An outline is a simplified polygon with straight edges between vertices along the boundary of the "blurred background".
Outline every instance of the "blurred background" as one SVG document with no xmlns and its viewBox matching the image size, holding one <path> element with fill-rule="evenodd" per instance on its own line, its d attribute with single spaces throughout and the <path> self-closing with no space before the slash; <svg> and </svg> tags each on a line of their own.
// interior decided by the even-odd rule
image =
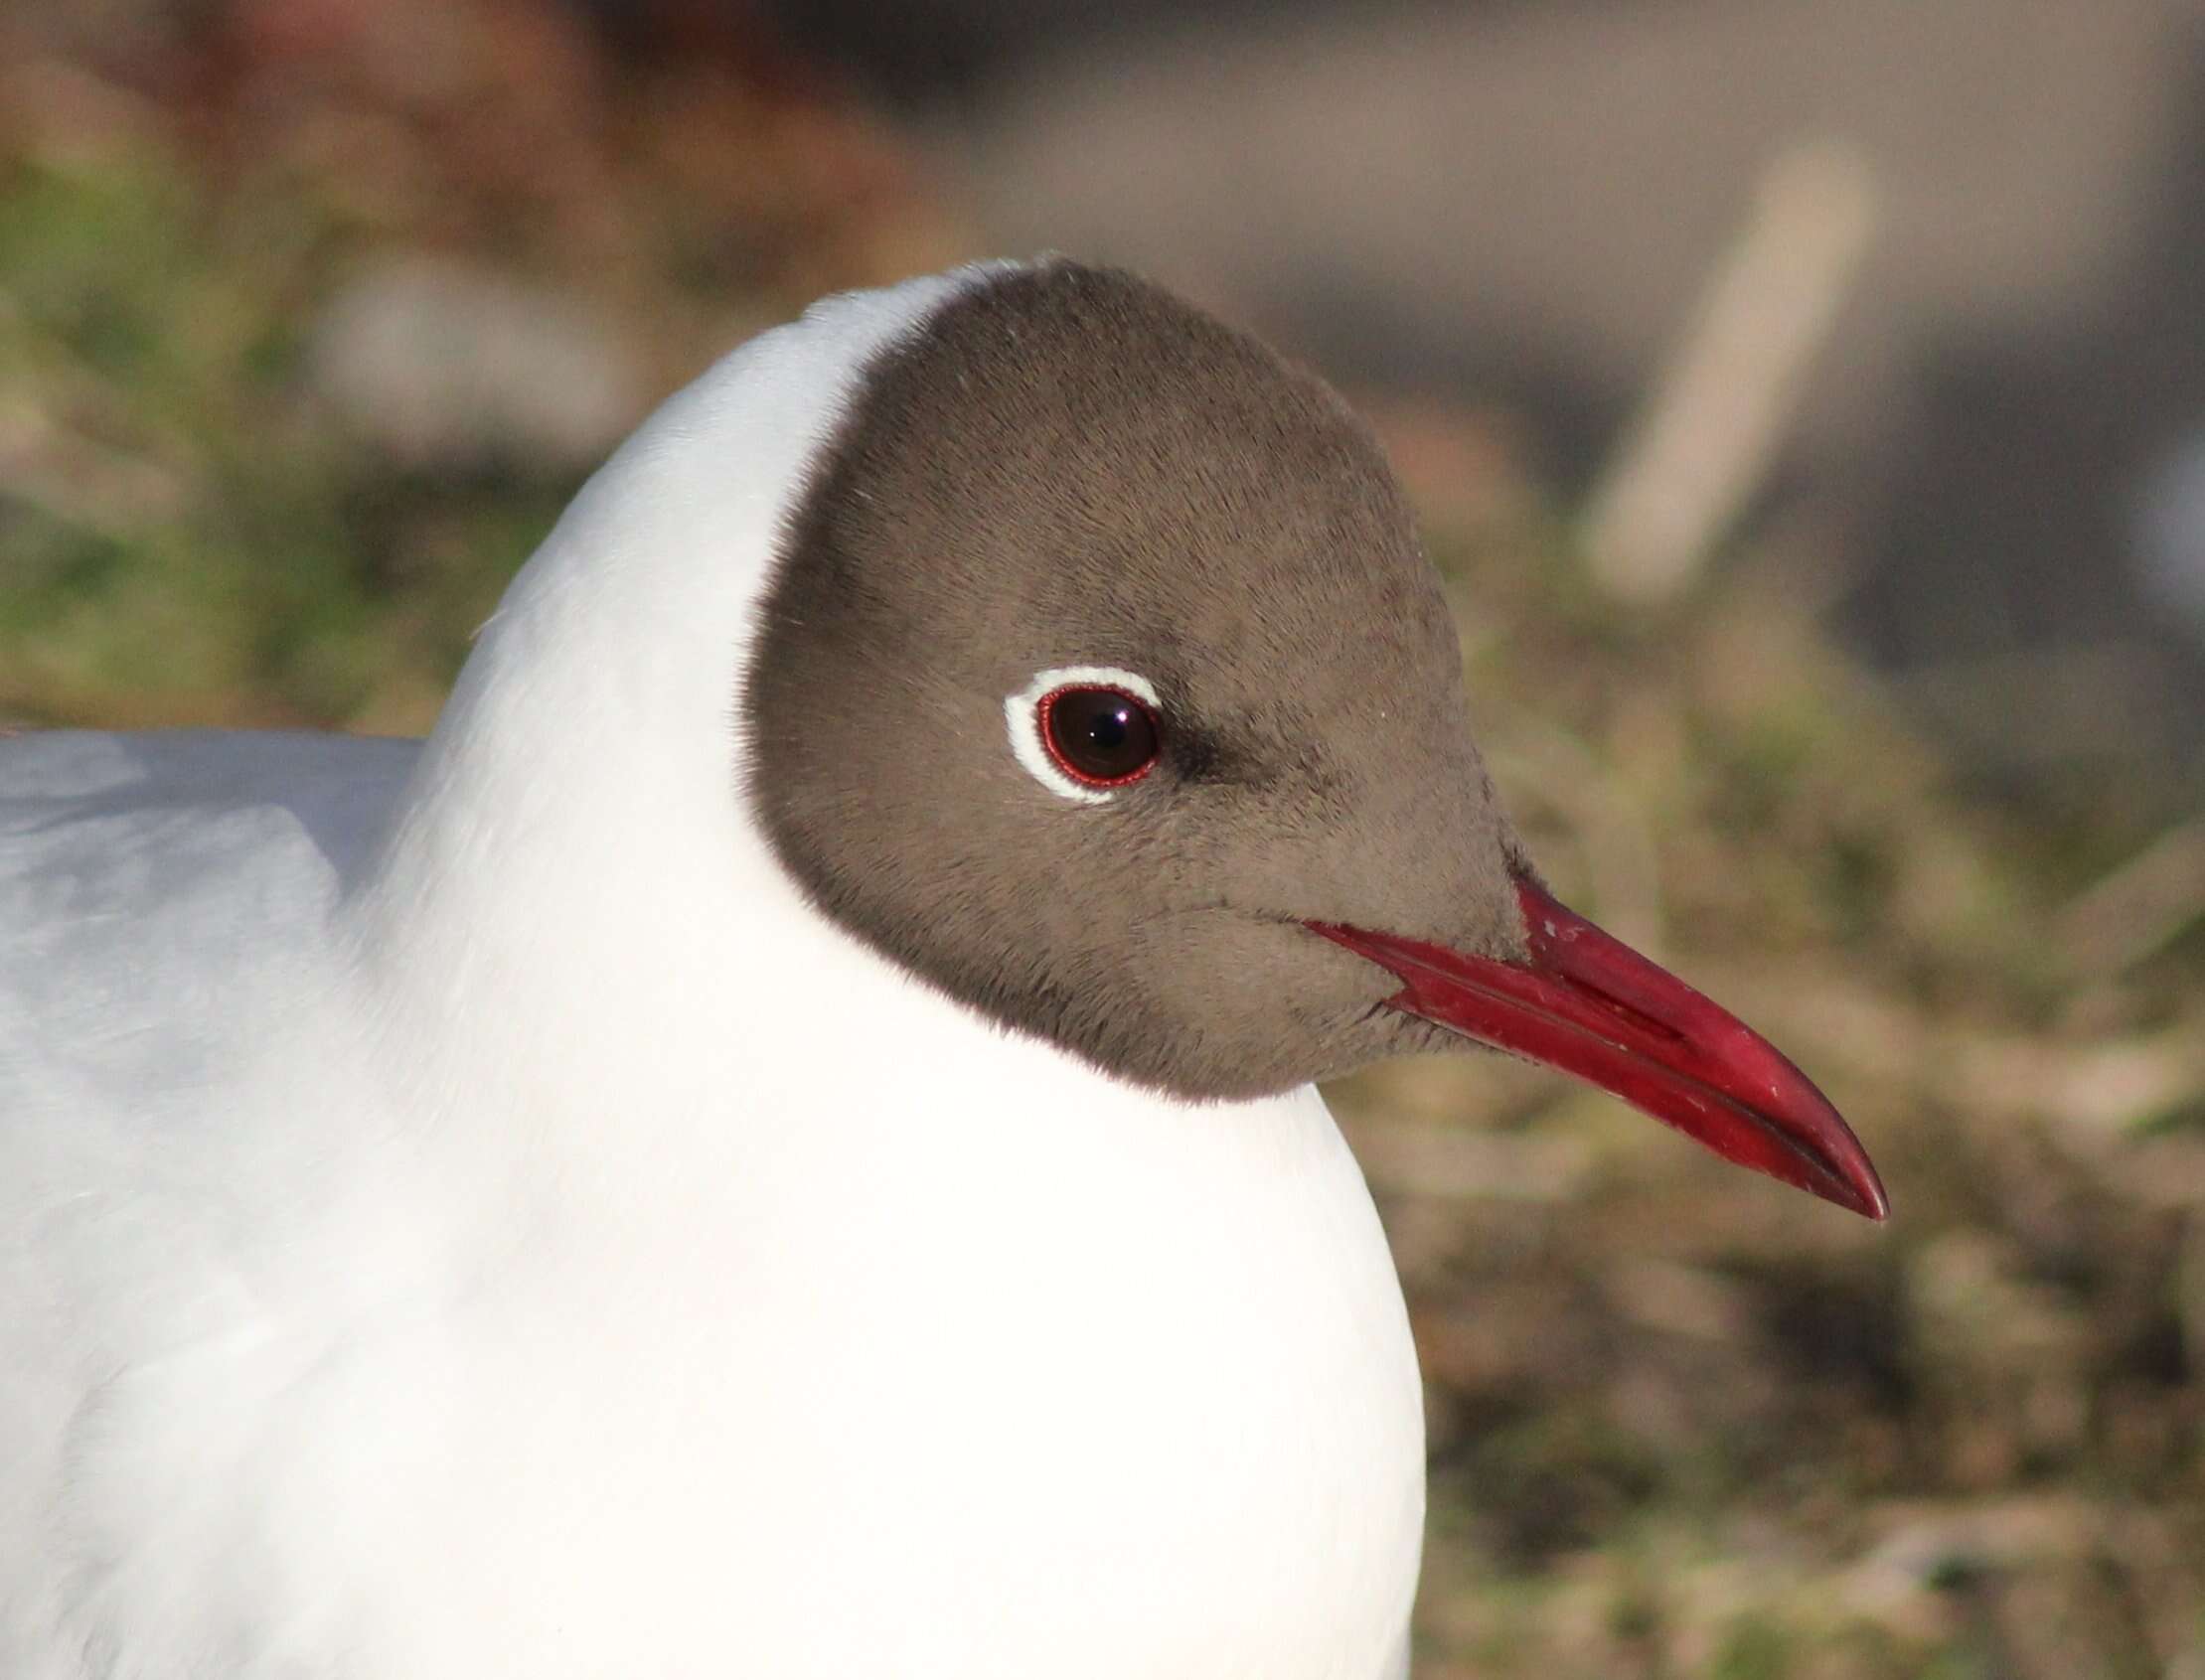
<svg viewBox="0 0 2205 1680">
<path fill-rule="evenodd" d="M 498 592 L 591 464 L 657 399 L 734 342 L 830 291 L 991 253 L 1056 249 L 1134 264 L 1316 363 L 1371 413 L 1416 495 L 1456 599 L 1480 729 L 1507 798 L 1562 894 L 1746 1011 L 1821 1080 L 1879 1158 L 1896 1210 L 1883 1230 L 1732 1171 L 1603 1099 L 1498 1060 L 1394 1066 L 1336 1092 L 1395 1237 L 1428 1374 L 1434 1479 L 1420 1676 L 2205 1677 L 2205 5 L 2193 0 L 1229 0 L 1203 8 L 1131 0 L 10 0 L 0 11 L 0 727 L 224 723 L 420 732 Z"/>
</svg>

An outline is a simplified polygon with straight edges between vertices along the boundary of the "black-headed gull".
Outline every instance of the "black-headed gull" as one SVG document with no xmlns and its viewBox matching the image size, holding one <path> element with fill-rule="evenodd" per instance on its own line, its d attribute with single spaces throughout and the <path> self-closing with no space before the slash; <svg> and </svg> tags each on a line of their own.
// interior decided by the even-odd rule
<svg viewBox="0 0 2205 1680">
<path fill-rule="evenodd" d="M 1883 1195 L 1853 1137 L 1799 1072 L 1734 1019 L 1554 902 L 1515 840 L 1468 734 L 1456 635 L 1402 495 L 1369 434 L 1320 381 L 1138 279 L 1051 260 L 975 268 L 829 302 L 742 348 L 669 402 L 593 478 L 505 596 L 427 743 L 253 735 L 33 735 L 0 743 L 0 1666 L 12 1680 L 1377 1680 L 1403 1670 L 1424 1501 L 1419 1382 L 1400 1292 L 1364 1183 L 1311 1082 L 1398 1052 L 1491 1043 L 1582 1075 L 1737 1159 L 1872 1216 Z"/>
</svg>

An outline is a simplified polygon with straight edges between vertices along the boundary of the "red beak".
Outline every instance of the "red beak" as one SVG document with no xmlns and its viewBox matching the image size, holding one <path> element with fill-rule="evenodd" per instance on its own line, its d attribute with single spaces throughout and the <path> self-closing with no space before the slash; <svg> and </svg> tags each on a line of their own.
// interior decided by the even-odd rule
<svg viewBox="0 0 2205 1680">
<path fill-rule="evenodd" d="M 1888 1213 L 1886 1193 L 1863 1147 L 1829 1102 L 1783 1054 L 1734 1016 L 1520 876 L 1515 882 L 1528 933 L 1528 960 L 1520 964 L 1468 956 L 1417 940 L 1335 924 L 1311 923 L 1312 930 L 1390 971 L 1405 983 L 1388 1004 L 1477 1040 L 1578 1076 L 1696 1140 L 1723 1156 L 1878 1221 Z"/>
</svg>

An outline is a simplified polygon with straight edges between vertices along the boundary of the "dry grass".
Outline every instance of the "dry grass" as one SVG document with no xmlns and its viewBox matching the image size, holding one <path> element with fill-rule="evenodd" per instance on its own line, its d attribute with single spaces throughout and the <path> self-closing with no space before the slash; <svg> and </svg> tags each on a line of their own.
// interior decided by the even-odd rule
<svg viewBox="0 0 2205 1680">
<path fill-rule="evenodd" d="M 1488 429 L 1461 422 L 1452 458 L 1426 415 L 1397 450 L 1439 511 L 1436 547 L 1460 587 L 1470 679 L 1499 777 L 1563 896 L 1645 943 L 1768 1030 L 1825 1085 L 1879 1158 L 1896 1210 L 1883 1230 L 1730 1171 L 1613 1105 L 1528 1068 L 1452 1060 L 1377 1069 L 1337 1093 L 1394 1229 L 1431 1381 L 1436 1509 L 1424 1609 L 1428 1675 L 2059 1676 L 2205 1672 L 2205 1478 L 2198 1455 L 2205 1301 L 2205 884 L 2193 825 L 2154 838 L 1972 798 L 1794 603 L 1812 596 L 1813 553 L 1761 553 L 1669 616 L 1618 615 L 1587 590 L 1565 535 L 1521 490 L 1467 505 L 1447 490 L 1492 453 Z"/>
</svg>

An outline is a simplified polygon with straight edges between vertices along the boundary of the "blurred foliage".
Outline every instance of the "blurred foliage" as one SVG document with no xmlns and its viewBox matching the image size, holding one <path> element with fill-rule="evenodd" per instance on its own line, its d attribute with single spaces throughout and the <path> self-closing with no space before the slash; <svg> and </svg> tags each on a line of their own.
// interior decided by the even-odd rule
<svg viewBox="0 0 2205 1680">
<path fill-rule="evenodd" d="M 1530 841 L 1564 895 L 1745 1011 L 1818 1076 L 1876 1153 L 1896 1206 L 1882 1230 L 1727 1168 L 1597 1096 L 1492 1057 L 1382 1067 L 1335 1093 L 1394 1233 L 1428 1373 L 1434 1475 L 1420 1674 L 1829 1680 L 2205 1673 L 2205 839 L 1986 804 L 1969 793 L 1816 630 L 1811 534 L 1769 536 L 1673 613 L 1622 612 L 1600 599 L 1497 415 L 1371 398 L 1368 403 L 1419 499 L 1458 604 L 1483 740 Z M 123 4 L 29 7 L 0 32 L 0 719 L 20 724 L 244 722 L 421 729 L 498 592 L 611 432 L 713 354 L 822 291 L 934 266 L 973 247 L 873 120 L 762 39 L 683 13 L 605 43 L 563 12 L 515 0 L 267 0 L 174 11 Z M 475 364 L 476 335 L 420 312 L 420 261 L 606 376 L 567 428 L 535 424 L 573 391 L 495 388 L 537 341 Z M 394 309 L 394 363 L 419 388 L 346 375 L 344 321 Z M 484 424 L 421 430 L 415 401 L 458 401 Z"/>
<path fill-rule="evenodd" d="M 1617 612 L 1589 590 L 1563 521 L 1508 464 L 1504 427 L 1488 417 L 1375 407 L 1456 590 L 1480 731 L 1531 846 L 1564 896 L 1735 1004 L 1813 1073 L 1871 1145 L 1895 1202 L 1883 1229 L 1748 1180 L 1602 1098 L 1517 1064 L 1453 1058 L 1376 1068 L 1335 1091 L 1393 1230 L 1430 1382 L 1435 1514 L 1425 1593 L 1426 1675 L 2035 1676 L 2205 1674 L 2205 1462 L 2199 1458 L 2205 1312 L 2205 879 L 2187 829 L 2162 838 L 1983 802 L 1906 728 L 1870 679 L 1835 653 L 1806 606 L 1828 562 L 1806 537 L 1766 541 L 1673 613 Z"/>
<path fill-rule="evenodd" d="M 392 730 L 423 727 L 466 640 L 574 485 L 576 462 L 548 451 L 517 405 L 619 407 L 607 442 L 703 361 L 824 291 L 932 266 L 956 253 L 955 237 L 872 121 L 743 31 L 695 26 L 607 52 L 566 12 L 522 2 L 242 0 L 227 6 L 35 5 L 0 20 L 0 709 L 31 721 L 318 721 Z M 427 259 L 457 287 L 513 299 L 515 314 L 565 311 L 485 361 L 477 318 L 439 319 L 387 281 Z M 472 452 L 392 448 L 420 404 L 455 395 L 438 357 L 465 370 L 459 396 L 508 423 Z M 347 351 L 347 300 L 394 297 L 384 343 Z M 530 385 L 530 351 L 599 370 L 594 392 Z M 346 371 L 395 340 L 388 368 Z"/>
</svg>

